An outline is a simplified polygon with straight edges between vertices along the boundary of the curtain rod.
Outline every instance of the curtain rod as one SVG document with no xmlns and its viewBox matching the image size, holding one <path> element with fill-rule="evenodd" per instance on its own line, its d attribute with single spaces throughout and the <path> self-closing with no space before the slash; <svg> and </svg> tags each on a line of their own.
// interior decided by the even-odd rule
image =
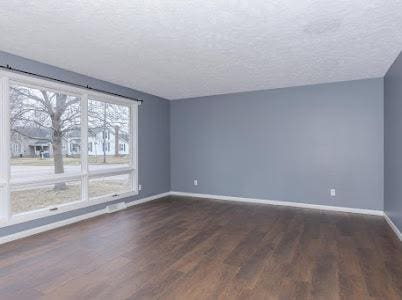
<svg viewBox="0 0 402 300">
<path fill-rule="evenodd" d="M 125 98 L 139 102 L 139 104 L 142 104 L 143 100 L 141 99 L 134 98 L 111 92 L 90 87 L 89 85 L 82 85 L 71 82 L 66 81 L 51 77 L 43 75 L 38 74 L 31 72 L 19 69 L 13 68 L 9 65 L 8 64 L 5 66 L 0 64 L 0 68 L 3 69 L 15 72 L 33 76 L 40 78 L 57 82 L 81 88 L 87 89 L 93 91 L 99 92 L 113 96 L 117 96 L 120 97 Z"/>
</svg>

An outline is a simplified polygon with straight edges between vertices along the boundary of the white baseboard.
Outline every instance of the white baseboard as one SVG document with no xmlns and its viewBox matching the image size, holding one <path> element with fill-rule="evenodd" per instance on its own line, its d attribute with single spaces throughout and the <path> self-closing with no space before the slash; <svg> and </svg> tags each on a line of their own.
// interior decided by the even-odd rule
<svg viewBox="0 0 402 300">
<path fill-rule="evenodd" d="M 385 212 L 384 215 L 385 219 L 395 233 L 399 239 L 401 242 L 402 240 L 402 234 L 401 232 L 388 216 Z"/>
<path fill-rule="evenodd" d="M 284 206 L 313 209 L 332 211 L 344 212 L 369 215 L 383 216 L 384 215 L 383 211 L 379 210 L 364 209 L 343 207 L 322 205 L 303 203 L 284 201 L 271 200 L 250 198 L 227 196 L 216 195 L 204 194 L 181 192 L 172 191 L 170 195 L 185 196 L 190 197 L 207 198 L 212 199 L 233 201 L 264 204 Z"/>
<path fill-rule="evenodd" d="M 322 210 L 344 212 L 380 216 L 384 216 L 386 220 L 399 239 L 402 241 L 402 234 L 390 219 L 383 211 L 332 206 L 301 203 L 285 201 L 280 201 L 260 199 L 239 197 L 204 194 L 171 191 L 155 195 L 129 202 L 127 202 L 127 207 L 129 207 L 161 198 L 171 195 L 191 197 L 212 199 L 263 204 L 284 206 Z M 9 235 L 0 237 L 0 245 L 12 241 L 37 234 L 64 226 L 92 218 L 107 213 L 106 209 L 102 209 L 90 213 L 81 215 L 61 221 L 48 224 Z"/>
<path fill-rule="evenodd" d="M 126 203 L 127 207 L 129 207 L 143 203 L 155 200 L 161 198 L 171 195 L 171 192 L 167 192 L 163 193 L 154 195 L 144 198 L 129 202 Z"/>
<path fill-rule="evenodd" d="M 48 224 L 30 229 L 22 231 L 12 234 L 6 236 L 0 237 L 0 245 L 9 242 L 26 237 L 38 234 L 47 231 L 71 224 L 78 222 L 98 216 L 107 213 L 106 208 L 100 210 L 70 218 L 60 221 Z M 170 195 L 170 192 L 169 192 L 159 194 L 136 200 L 127 203 L 127 207 L 129 207 L 161 198 L 165 197 Z"/>
</svg>

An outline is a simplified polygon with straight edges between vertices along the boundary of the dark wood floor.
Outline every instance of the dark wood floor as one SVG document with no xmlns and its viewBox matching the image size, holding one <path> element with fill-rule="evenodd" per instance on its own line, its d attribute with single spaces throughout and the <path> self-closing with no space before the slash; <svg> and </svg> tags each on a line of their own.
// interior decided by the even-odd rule
<svg viewBox="0 0 402 300">
<path fill-rule="evenodd" d="M 261 205 L 173 197 L 136 206 L 121 212 L 96 218 L 0 246 L 0 299 L 217 299 L 402 299 L 402 246 L 381 217 L 365 216 Z"/>
</svg>

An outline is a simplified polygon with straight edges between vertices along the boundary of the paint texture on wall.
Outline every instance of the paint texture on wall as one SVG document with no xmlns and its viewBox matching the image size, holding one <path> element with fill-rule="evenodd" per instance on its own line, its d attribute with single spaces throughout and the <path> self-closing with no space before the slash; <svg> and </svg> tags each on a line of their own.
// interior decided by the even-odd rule
<svg viewBox="0 0 402 300">
<path fill-rule="evenodd" d="M 378 210 L 383 210 L 383 79 L 370 79 L 355 81 L 214 96 L 173 101 L 171 105 L 171 183 L 173 191 L 256 198 Z M 330 193 L 331 188 L 336 189 L 336 196 L 331 198 Z M 199 181 L 197 187 L 192 183 L 195 178 Z"/>
</svg>

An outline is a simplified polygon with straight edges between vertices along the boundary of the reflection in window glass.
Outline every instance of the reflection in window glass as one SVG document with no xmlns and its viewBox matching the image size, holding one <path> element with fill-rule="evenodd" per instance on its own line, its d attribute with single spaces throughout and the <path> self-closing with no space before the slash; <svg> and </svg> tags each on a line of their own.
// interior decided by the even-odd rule
<svg viewBox="0 0 402 300">
<path fill-rule="evenodd" d="M 124 105 L 119 105 L 101 101 L 89 100 L 88 103 L 88 142 L 90 146 L 88 149 L 88 159 L 90 170 L 129 166 L 130 158 L 130 151 L 129 147 L 130 141 L 129 135 L 130 135 L 129 129 L 130 111 L 129 107 Z"/>
<path fill-rule="evenodd" d="M 89 198 L 96 198 L 104 196 L 119 195 L 131 191 L 131 187 L 130 180 L 131 176 L 128 174 L 124 174 L 115 176 L 96 178 L 89 180 Z"/>
<path fill-rule="evenodd" d="M 11 210 L 13 214 L 25 212 L 72 202 L 79 201 L 81 198 L 81 183 L 77 181 L 75 182 L 59 183 L 55 184 L 20 190 L 16 189 L 11 191 Z"/>
<path fill-rule="evenodd" d="M 35 88 L 19 85 L 11 85 L 10 90 L 10 109 L 11 181 L 52 175 L 66 173 L 80 173 L 80 147 L 81 143 L 80 130 L 80 98 L 62 93 L 52 91 L 42 88 Z"/>
</svg>

